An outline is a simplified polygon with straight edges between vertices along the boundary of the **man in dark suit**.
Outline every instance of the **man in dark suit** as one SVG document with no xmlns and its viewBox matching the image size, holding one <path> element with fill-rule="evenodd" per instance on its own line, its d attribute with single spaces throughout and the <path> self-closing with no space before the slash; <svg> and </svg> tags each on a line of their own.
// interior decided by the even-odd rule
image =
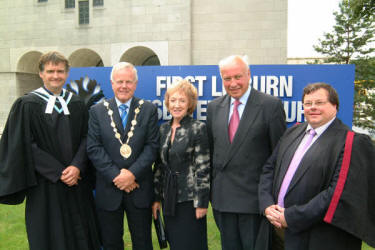
<svg viewBox="0 0 375 250">
<path fill-rule="evenodd" d="M 158 119 L 156 106 L 148 102 L 133 96 L 138 82 L 137 72 L 133 65 L 124 61 L 113 66 L 111 74 L 111 83 L 115 98 L 97 104 L 90 109 L 89 127 L 87 143 L 88 154 L 96 169 L 96 203 L 103 241 L 104 249 L 108 250 L 113 249 L 119 250 L 124 249 L 123 236 L 123 218 L 125 210 L 131 236 L 133 249 L 152 249 L 151 232 L 151 205 L 153 198 L 152 164 L 156 158 L 158 147 L 158 128 L 157 123 Z"/>
<path fill-rule="evenodd" d="M 349 233 L 323 221 L 324 216 L 331 201 L 339 175 L 342 162 L 346 136 L 349 128 L 340 121 L 336 116 L 339 106 L 339 101 L 337 93 L 330 85 L 323 83 L 316 83 L 305 86 L 302 99 L 304 107 L 304 114 L 307 122 L 291 127 L 286 131 L 272 155 L 265 165 L 260 179 L 259 192 L 260 209 L 273 226 L 272 249 L 298 250 L 302 249 L 309 250 L 361 249 L 361 240 Z M 340 218 L 354 216 L 354 210 Z M 349 223 L 352 231 L 355 227 L 354 224 Z"/>
<path fill-rule="evenodd" d="M 227 250 L 253 249 L 254 248 L 261 216 L 259 212 L 258 195 L 257 197 L 259 176 L 261 173 L 261 169 L 286 128 L 285 121 L 285 114 L 280 100 L 275 97 L 262 93 L 250 87 L 250 70 L 245 57 L 239 56 L 231 56 L 220 61 L 219 67 L 224 87 L 227 94 L 209 103 L 207 113 L 207 126 L 210 144 L 212 172 L 211 201 L 215 220 L 221 234 L 222 249 Z"/>
</svg>

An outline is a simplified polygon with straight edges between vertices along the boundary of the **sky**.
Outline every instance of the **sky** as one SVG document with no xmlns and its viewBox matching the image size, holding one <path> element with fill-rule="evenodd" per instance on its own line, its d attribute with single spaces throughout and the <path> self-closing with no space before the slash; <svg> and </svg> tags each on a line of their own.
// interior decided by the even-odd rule
<svg viewBox="0 0 375 250">
<path fill-rule="evenodd" d="M 288 57 L 317 57 L 322 56 L 313 49 L 313 45 L 318 45 L 318 38 L 323 38 L 323 33 L 332 31 L 333 26 L 335 23 L 333 12 L 338 11 L 339 2 L 342 0 L 288 0 Z"/>
</svg>

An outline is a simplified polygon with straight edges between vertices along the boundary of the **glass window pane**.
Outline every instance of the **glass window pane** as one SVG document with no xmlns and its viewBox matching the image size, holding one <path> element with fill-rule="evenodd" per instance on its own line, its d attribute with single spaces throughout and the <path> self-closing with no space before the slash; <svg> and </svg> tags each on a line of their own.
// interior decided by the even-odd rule
<svg viewBox="0 0 375 250">
<path fill-rule="evenodd" d="M 65 0 L 65 8 L 75 8 L 75 0 Z"/>
<path fill-rule="evenodd" d="M 104 0 L 93 0 L 93 6 L 103 6 L 104 4 Z"/>
<path fill-rule="evenodd" d="M 79 1 L 79 24 L 89 24 L 89 1 Z"/>
</svg>

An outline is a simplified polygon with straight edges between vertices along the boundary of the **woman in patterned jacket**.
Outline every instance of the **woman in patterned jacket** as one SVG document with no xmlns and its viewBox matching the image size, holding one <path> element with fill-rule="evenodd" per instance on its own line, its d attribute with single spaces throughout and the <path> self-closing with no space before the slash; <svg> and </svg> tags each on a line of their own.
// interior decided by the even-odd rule
<svg viewBox="0 0 375 250">
<path fill-rule="evenodd" d="M 210 177 L 209 148 L 206 127 L 205 123 L 195 120 L 191 116 L 196 107 L 197 101 L 197 90 L 189 81 L 183 80 L 171 86 L 167 91 L 165 95 L 165 102 L 168 110 L 172 116 L 171 120 L 161 125 L 160 130 L 160 149 L 157 162 L 154 169 L 155 199 L 153 206 L 153 214 L 156 219 L 156 214 L 162 205 L 167 237 L 171 250 L 196 249 L 194 250 L 207 249 L 207 237 L 206 214 L 209 201 Z"/>
</svg>

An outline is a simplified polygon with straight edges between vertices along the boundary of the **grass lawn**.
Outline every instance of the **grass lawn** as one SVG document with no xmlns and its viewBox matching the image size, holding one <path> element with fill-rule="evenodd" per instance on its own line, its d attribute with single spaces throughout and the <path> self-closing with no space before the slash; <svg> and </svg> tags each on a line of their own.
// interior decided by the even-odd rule
<svg viewBox="0 0 375 250">
<path fill-rule="evenodd" d="M 15 206 L 5 205 L 0 205 L 0 250 L 27 250 L 28 246 L 24 220 L 24 204 Z M 209 209 L 208 218 L 208 243 L 209 249 L 214 250 L 220 250 L 220 236 L 215 224 L 212 213 L 212 209 Z M 131 245 L 129 232 L 126 227 L 125 231 L 126 233 L 124 237 L 126 249 L 131 249 Z M 156 235 L 153 227 L 153 237 L 154 249 L 159 249 L 157 240 Z M 362 250 L 375 250 L 363 243 Z"/>
</svg>

